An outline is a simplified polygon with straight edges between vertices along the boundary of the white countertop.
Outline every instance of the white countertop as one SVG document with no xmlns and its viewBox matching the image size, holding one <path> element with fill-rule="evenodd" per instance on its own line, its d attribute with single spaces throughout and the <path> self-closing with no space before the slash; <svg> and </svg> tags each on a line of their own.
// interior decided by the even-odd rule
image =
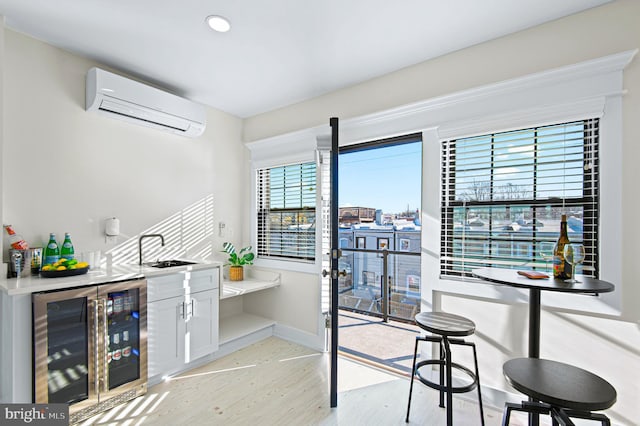
<svg viewBox="0 0 640 426">
<path fill-rule="evenodd" d="M 215 261 L 195 261 L 199 263 L 189 265 L 164 268 L 155 268 L 143 265 L 132 264 L 116 265 L 99 269 L 91 269 L 86 274 L 59 278 L 44 278 L 39 275 L 33 275 L 29 277 L 9 278 L 0 278 L 0 290 L 4 290 L 10 295 L 30 294 L 36 292 L 54 290 L 122 281 L 147 277 L 167 275 L 187 271 L 193 271 L 223 266 L 221 262 Z"/>
</svg>

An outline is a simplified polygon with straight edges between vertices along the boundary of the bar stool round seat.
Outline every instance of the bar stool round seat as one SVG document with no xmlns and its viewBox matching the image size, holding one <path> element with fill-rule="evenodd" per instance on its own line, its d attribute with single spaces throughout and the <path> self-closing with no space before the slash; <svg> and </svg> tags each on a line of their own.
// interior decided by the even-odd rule
<svg viewBox="0 0 640 426">
<path fill-rule="evenodd" d="M 454 314 L 443 312 L 421 312 L 415 316 L 415 321 L 419 327 L 431 333 L 443 336 L 455 336 L 460 337 L 472 335 L 475 331 L 475 323 L 467 318 Z"/>
<path fill-rule="evenodd" d="M 560 417 L 566 423 L 568 417 L 574 417 L 599 421 L 603 424 L 610 424 L 609 419 L 604 415 L 591 413 L 609 408 L 616 402 L 617 393 L 614 387 L 604 379 L 586 370 L 560 362 L 550 360 L 533 358 L 518 358 L 507 361 L 503 366 L 503 371 L 506 379 L 513 388 L 535 400 L 547 404 L 547 410 L 555 420 Z M 530 403 L 523 403 L 522 407 L 513 404 L 505 409 L 505 418 L 503 424 L 508 424 L 510 410 L 527 411 L 526 406 L 532 407 Z"/>
<path fill-rule="evenodd" d="M 468 392 L 477 388 L 481 420 L 481 424 L 484 425 L 484 418 L 475 343 L 465 341 L 459 338 L 474 334 L 476 326 L 474 322 L 462 316 L 444 312 L 422 312 L 415 316 L 415 322 L 422 329 L 432 335 L 416 336 L 413 364 L 406 419 L 408 423 L 409 417 L 414 376 L 427 386 L 440 391 L 440 407 L 447 407 L 447 425 L 453 425 L 452 414 L 452 394 Z M 472 346 L 473 352 L 475 371 L 452 361 L 450 345 L 457 345 Z M 428 359 L 417 362 L 418 345 L 420 341 L 427 341 L 440 344 L 440 359 Z M 439 382 L 433 381 L 419 370 L 425 366 L 439 365 Z M 453 385 L 452 369 L 466 374 L 466 379 L 463 384 Z M 447 398 L 446 406 L 444 401 L 445 393 Z"/>
</svg>

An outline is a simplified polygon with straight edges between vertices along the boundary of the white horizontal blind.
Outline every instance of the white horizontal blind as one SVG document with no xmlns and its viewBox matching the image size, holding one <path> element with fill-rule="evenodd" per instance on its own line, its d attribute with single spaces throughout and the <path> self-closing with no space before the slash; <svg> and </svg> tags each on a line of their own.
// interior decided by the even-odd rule
<svg viewBox="0 0 640 426">
<path fill-rule="evenodd" d="M 442 142 L 442 207 L 441 276 L 469 276 L 472 269 L 482 267 L 520 268 L 525 266 L 544 271 L 548 266 L 541 252 L 541 243 L 558 241 L 561 214 L 568 216 L 569 241 L 583 243 L 587 254 L 584 263 L 577 268 L 577 272 L 598 277 L 598 196 L 599 192 L 598 119 L 580 121 L 492 134 Z"/>
<path fill-rule="evenodd" d="M 258 257 L 269 258 L 279 258 L 315 260 L 316 191 L 316 166 L 314 162 L 261 169 L 257 170 L 257 233 Z"/>
</svg>

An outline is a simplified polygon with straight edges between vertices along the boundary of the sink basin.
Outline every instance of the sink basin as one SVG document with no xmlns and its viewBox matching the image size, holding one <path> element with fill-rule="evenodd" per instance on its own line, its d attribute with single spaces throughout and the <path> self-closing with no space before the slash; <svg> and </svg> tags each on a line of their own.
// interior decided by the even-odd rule
<svg viewBox="0 0 640 426">
<path fill-rule="evenodd" d="M 196 262 L 180 260 L 164 260 L 162 261 L 158 261 L 149 263 L 145 263 L 145 265 L 156 268 L 166 268 L 170 267 L 183 266 L 187 265 L 196 264 Z"/>
</svg>

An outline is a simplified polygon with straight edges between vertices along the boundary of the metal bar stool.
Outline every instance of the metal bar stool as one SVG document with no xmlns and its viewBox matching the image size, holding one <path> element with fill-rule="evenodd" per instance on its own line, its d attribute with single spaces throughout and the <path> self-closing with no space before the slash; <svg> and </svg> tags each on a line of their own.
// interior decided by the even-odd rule
<svg viewBox="0 0 640 426">
<path fill-rule="evenodd" d="M 615 388 L 602 378 L 588 371 L 566 364 L 549 360 L 533 358 L 518 358 L 506 362 L 503 367 L 504 374 L 510 385 L 520 392 L 539 402 L 524 401 L 520 404 L 506 403 L 504 412 L 502 426 L 508 426 L 511 412 L 516 411 L 551 415 L 553 425 L 573 426 L 572 418 L 577 418 L 597 421 L 604 425 L 611 425 L 608 417 L 602 414 L 592 412 L 606 409 L 610 407 L 616 402 L 617 396 Z"/>
<path fill-rule="evenodd" d="M 461 316 L 442 312 L 423 312 L 416 315 L 415 320 L 418 326 L 433 335 L 416 336 L 407 412 L 405 421 L 409 422 L 413 385 L 415 375 L 424 384 L 440 392 L 440 407 L 445 407 L 444 397 L 446 393 L 447 425 L 452 426 L 453 402 L 453 393 L 465 393 L 477 388 L 481 420 L 481 424 L 484 426 L 484 418 L 476 349 L 474 343 L 455 338 L 472 335 L 475 331 L 475 324 L 470 320 Z M 471 346 L 473 350 L 475 372 L 466 367 L 452 361 L 450 345 L 458 345 Z M 440 358 L 424 360 L 416 363 L 418 347 L 420 341 L 426 341 L 438 343 L 440 348 Z M 431 365 L 439 365 L 439 383 L 432 381 L 421 374 L 420 368 Z M 452 386 L 452 369 L 462 371 L 470 380 L 469 384 L 458 386 Z"/>
</svg>

